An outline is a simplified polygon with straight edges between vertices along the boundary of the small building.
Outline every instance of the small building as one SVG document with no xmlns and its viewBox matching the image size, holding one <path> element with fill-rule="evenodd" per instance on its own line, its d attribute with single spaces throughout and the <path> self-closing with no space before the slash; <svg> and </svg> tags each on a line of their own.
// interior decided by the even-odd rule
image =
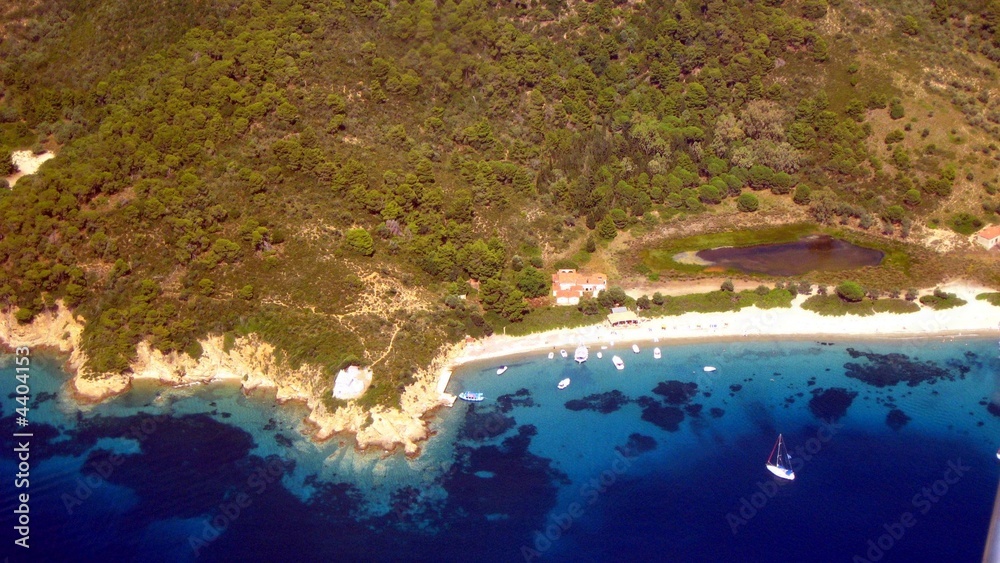
<svg viewBox="0 0 1000 563">
<path fill-rule="evenodd" d="M 595 298 L 599 292 L 607 288 L 607 275 L 600 273 L 579 273 L 574 269 L 561 269 L 552 275 L 552 295 L 555 299 L 557 305 L 576 305 L 584 295 Z"/>
<path fill-rule="evenodd" d="M 993 249 L 1000 241 L 1000 225 L 995 225 L 983 229 L 976 234 L 975 238 L 976 242 L 988 250 Z"/>
<path fill-rule="evenodd" d="M 351 366 L 339 372 L 336 377 L 333 392 L 334 398 L 345 400 L 355 399 L 363 395 L 372 381 L 372 371 L 368 369 L 361 370 L 358 366 Z"/>
<path fill-rule="evenodd" d="M 610 314 L 608 316 L 608 320 L 611 326 L 615 327 L 639 324 L 639 319 L 635 313 L 627 310 L 625 307 L 613 307 Z"/>
</svg>

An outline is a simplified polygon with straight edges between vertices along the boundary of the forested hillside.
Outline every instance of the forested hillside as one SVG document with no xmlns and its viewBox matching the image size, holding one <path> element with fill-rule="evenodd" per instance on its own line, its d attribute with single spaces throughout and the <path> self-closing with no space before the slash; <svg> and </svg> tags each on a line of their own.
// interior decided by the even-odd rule
<svg viewBox="0 0 1000 563">
<path fill-rule="evenodd" d="M 580 247 L 591 251 L 623 232 L 710 213 L 754 213 L 763 198 L 807 210 L 813 218 L 900 239 L 910 236 L 914 224 L 949 224 L 962 231 L 996 218 L 1000 99 L 996 96 L 1000 2 L 958 1 L 562 1 L 488 3 L 481 1 L 170 1 L 148 2 L 57 0 L 0 7 L 0 167 L 14 148 L 53 149 L 59 156 L 0 196 L 0 300 L 26 322 L 61 298 L 87 319 L 84 344 L 96 373 L 125 370 L 138 342 L 148 337 L 157 348 L 200 354 L 197 339 L 209 333 L 258 334 L 278 347 L 293 365 L 308 359 L 332 371 L 350 362 L 375 363 L 376 384 L 365 400 L 392 401 L 398 388 L 446 342 L 490 331 L 498 320 L 519 321 L 544 297 L 553 261 Z M 465 281 L 482 280 L 478 298 Z"/>
</svg>

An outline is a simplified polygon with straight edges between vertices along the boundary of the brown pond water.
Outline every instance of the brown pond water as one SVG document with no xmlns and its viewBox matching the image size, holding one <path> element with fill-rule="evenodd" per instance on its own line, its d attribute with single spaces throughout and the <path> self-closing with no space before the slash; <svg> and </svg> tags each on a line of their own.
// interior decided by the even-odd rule
<svg viewBox="0 0 1000 563">
<path fill-rule="evenodd" d="M 813 235 L 791 243 L 761 245 L 746 247 L 725 247 L 698 251 L 696 256 L 715 265 L 748 273 L 759 273 L 783 276 L 799 275 L 812 271 L 827 271 L 851 269 L 880 264 L 884 256 L 884 252 L 859 246 L 825 235 Z"/>
</svg>

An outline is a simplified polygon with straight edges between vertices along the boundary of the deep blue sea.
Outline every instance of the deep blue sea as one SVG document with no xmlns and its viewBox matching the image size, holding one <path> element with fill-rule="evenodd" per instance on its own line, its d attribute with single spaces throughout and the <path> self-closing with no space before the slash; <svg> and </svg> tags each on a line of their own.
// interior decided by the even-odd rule
<svg viewBox="0 0 1000 563">
<path fill-rule="evenodd" d="M 65 395 L 67 377 L 56 359 L 32 356 L 28 427 L 16 426 L 15 367 L 10 356 L 1 362 L 0 555 L 15 561 L 775 561 L 980 561 L 1000 472 L 1000 409 L 989 405 L 1000 396 L 997 341 L 968 339 L 893 341 L 763 341 L 675 345 L 660 343 L 664 358 L 653 360 L 651 342 L 634 355 L 626 343 L 582 364 L 543 353 L 508 359 L 509 371 L 497 377 L 498 360 L 468 365 L 456 372 L 449 391 L 484 391 L 483 403 L 460 403 L 433 416 L 434 435 L 419 458 L 355 452 L 349 437 L 316 446 L 301 435 L 302 407 L 278 405 L 266 394 L 247 397 L 231 386 L 176 390 L 143 387 L 107 403 L 83 410 Z M 796 480 L 778 483 L 763 466 L 780 432 L 793 458 Z M 28 487 L 16 488 L 18 431 L 30 432 Z M 15 545 L 20 493 L 28 493 L 29 550 Z M 625 359 L 625 370 L 616 372 L 610 360 L 612 352 Z M 573 380 L 566 390 L 555 389 L 564 376 Z"/>
</svg>

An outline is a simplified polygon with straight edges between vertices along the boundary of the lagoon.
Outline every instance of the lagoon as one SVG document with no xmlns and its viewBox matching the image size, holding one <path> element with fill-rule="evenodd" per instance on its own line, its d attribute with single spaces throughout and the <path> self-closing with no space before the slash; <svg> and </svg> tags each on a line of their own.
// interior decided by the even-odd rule
<svg viewBox="0 0 1000 563">
<path fill-rule="evenodd" d="M 839 239 L 825 235 L 812 235 L 791 243 L 759 245 L 744 247 L 725 247 L 703 250 L 696 253 L 696 257 L 714 266 L 719 266 L 747 273 L 757 273 L 780 276 L 791 276 L 804 274 L 811 271 L 828 271 L 852 269 L 867 266 L 874 266 L 880 264 L 884 256 L 883 252 L 849 243 Z"/>
</svg>

